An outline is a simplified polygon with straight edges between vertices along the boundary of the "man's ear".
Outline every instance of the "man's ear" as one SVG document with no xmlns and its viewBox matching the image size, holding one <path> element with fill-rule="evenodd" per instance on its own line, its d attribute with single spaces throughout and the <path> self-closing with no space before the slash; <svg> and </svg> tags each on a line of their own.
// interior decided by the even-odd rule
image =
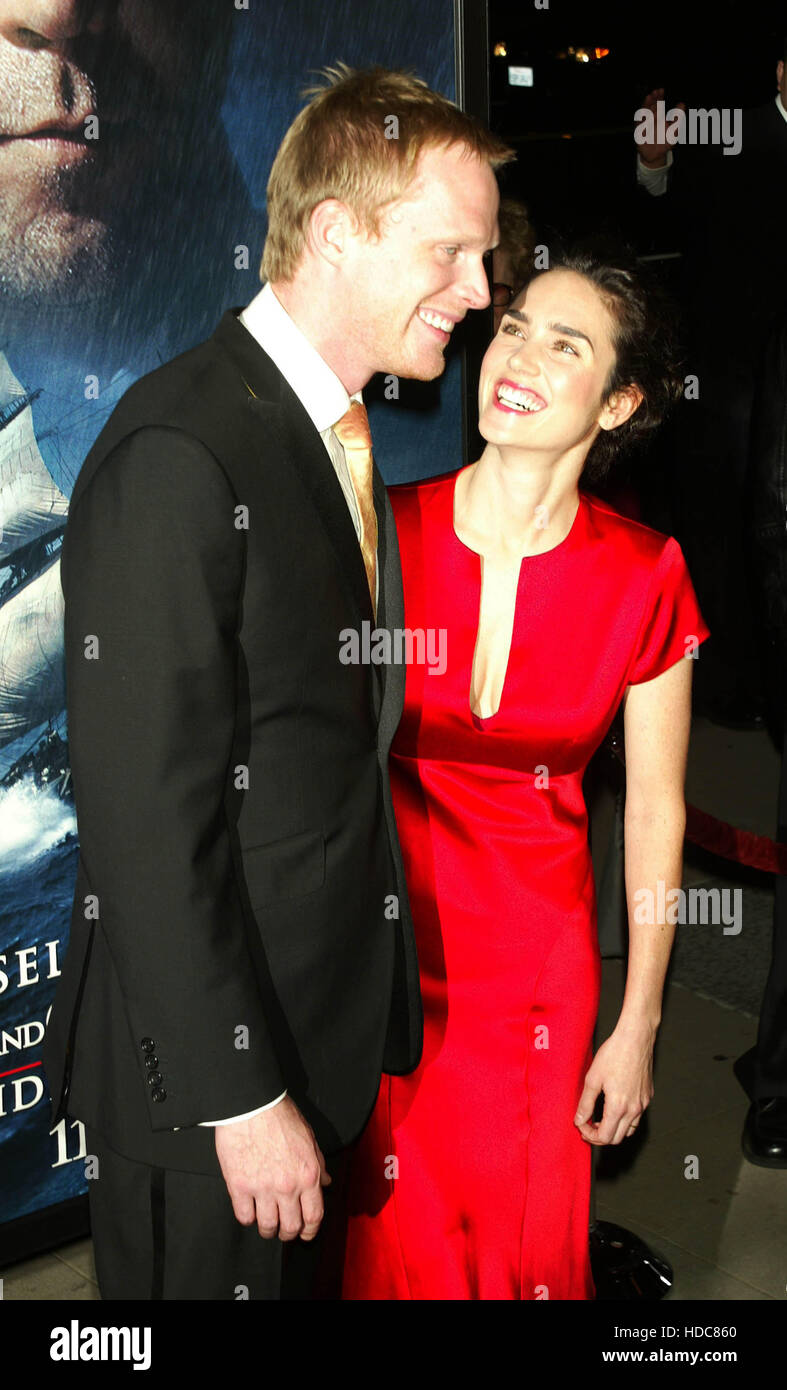
<svg viewBox="0 0 787 1390">
<path fill-rule="evenodd" d="M 610 430 L 618 427 L 630 418 L 643 400 L 643 392 L 637 385 L 633 383 L 614 392 L 606 402 L 602 408 L 598 418 L 598 422 L 601 429 Z"/>
<path fill-rule="evenodd" d="M 311 250 L 334 265 L 338 265 L 347 251 L 350 239 L 358 232 L 358 221 L 348 206 L 337 199 L 325 199 L 316 205 L 310 216 L 307 240 Z"/>
<path fill-rule="evenodd" d="M 782 82 L 784 75 L 784 61 L 781 59 L 777 65 L 776 73 L 777 83 L 777 88 L 781 89 Z"/>
</svg>

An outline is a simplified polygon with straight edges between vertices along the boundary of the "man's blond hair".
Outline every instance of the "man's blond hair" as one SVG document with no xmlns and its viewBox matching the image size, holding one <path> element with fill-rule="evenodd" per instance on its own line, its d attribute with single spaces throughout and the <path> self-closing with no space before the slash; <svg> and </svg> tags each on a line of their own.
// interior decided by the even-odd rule
<svg viewBox="0 0 787 1390">
<path fill-rule="evenodd" d="M 410 73 L 388 70 L 379 66 L 358 71 L 342 63 L 322 71 L 327 82 L 302 93 L 312 98 L 289 127 L 273 164 L 267 190 L 268 230 L 261 267 L 262 280 L 290 282 L 303 253 L 310 216 L 315 207 L 326 198 L 347 204 L 370 235 L 378 233 L 380 210 L 403 194 L 415 176 L 418 158 L 424 149 L 459 144 L 495 169 L 514 158 L 514 152 L 484 126 Z"/>
</svg>

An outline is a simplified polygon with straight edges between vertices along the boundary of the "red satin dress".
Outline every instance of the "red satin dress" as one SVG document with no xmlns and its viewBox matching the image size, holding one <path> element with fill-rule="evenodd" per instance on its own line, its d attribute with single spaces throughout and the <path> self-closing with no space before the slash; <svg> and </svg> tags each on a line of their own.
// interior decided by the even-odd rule
<svg viewBox="0 0 787 1390">
<path fill-rule="evenodd" d="M 455 474 L 391 489 L 401 553 L 407 628 L 432 630 L 431 670 L 428 645 L 407 668 L 405 709 L 392 752 L 392 788 L 416 933 L 425 1016 L 423 1061 L 409 1076 L 384 1076 L 374 1111 L 352 1157 L 342 1298 L 356 1300 L 593 1300 L 588 1241 L 591 1149 L 573 1122 L 591 1055 L 600 981 L 594 885 L 581 780 L 589 759 L 603 738 L 628 684 L 651 680 L 708 636 L 678 544 L 583 493 L 570 533 L 557 547 L 521 562 L 511 651 L 499 711 L 485 720 L 471 713 L 469 697 L 481 591 L 481 558 L 458 539 L 453 526 Z M 440 631 L 446 668 L 440 672 Z"/>
</svg>

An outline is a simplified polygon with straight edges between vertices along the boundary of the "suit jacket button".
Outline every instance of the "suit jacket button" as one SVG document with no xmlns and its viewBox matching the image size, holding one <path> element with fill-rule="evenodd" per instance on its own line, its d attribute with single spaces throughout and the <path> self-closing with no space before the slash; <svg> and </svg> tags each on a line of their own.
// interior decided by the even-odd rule
<svg viewBox="0 0 787 1390">
<path fill-rule="evenodd" d="M 151 1092 L 151 1099 L 155 1102 L 161 1102 L 165 1100 L 167 1095 L 166 1090 L 159 1088 Z"/>
<path fill-rule="evenodd" d="M 145 1057 L 145 1064 L 148 1069 L 154 1069 L 158 1067 L 159 1061 L 158 1057 L 153 1053 L 148 1053 Z"/>
<path fill-rule="evenodd" d="M 153 1039 L 146 1037 L 141 1040 L 140 1045 L 143 1051 L 148 1053 L 154 1051 L 155 1047 L 155 1043 Z"/>
<path fill-rule="evenodd" d="M 150 1072 L 146 1078 L 148 1086 L 159 1087 L 163 1079 L 161 1073 L 157 1072 Z"/>
</svg>

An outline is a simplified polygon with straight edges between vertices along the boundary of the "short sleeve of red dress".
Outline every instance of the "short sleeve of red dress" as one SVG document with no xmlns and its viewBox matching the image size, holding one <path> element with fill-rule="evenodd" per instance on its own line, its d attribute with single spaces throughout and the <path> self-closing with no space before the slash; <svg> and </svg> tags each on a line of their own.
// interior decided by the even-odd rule
<svg viewBox="0 0 787 1390">
<path fill-rule="evenodd" d="M 683 657 L 690 657 L 710 634 L 701 612 L 681 548 L 674 538 L 668 538 L 652 574 L 645 608 L 627 680 L 630 685 L 648 681 L 663 673 Z"/>
</svg>

